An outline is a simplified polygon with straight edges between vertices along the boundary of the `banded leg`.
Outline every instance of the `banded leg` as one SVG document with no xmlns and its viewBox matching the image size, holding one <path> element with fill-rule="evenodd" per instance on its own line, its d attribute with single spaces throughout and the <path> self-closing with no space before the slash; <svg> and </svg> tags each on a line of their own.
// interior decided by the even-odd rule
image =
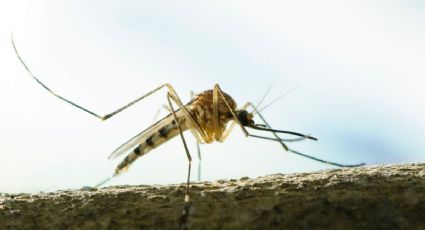
<svg viewBox="0 0 425 230">
<path fill-rule="evenodd" d="M 278 136 L 276 132 L 272 131 L 271 131 L 273 135 L 276 139 L 273 140 L 277 140 L 286 151 L 311 159 L 316 161 L 335 166 L 342 167 L 356 167 L 360 166 L 365 165 L 365 163 L 355 164 L 343 164 L 332 162 L 318 158 L 293 150 L 289 148 L 283 143 L 283 139 L 282 139 Z M 268 122 L 265 119 L 258 110 L 252 103 L 248 103 L 248 105 L 252 107 L 255 112 L 269 129 L 272 129 Z M 258 136 L 251 135 L 251 136 L 258 137 Z"/>
<path fill-rule="evenodd" d="M 192 158 L 189 151 L 182 131 L 181 126 L 178 121 L 174 108 L 170 99 L 171 97 L 170 93 L 168 93 L 167 97 L 168 103 L 174 117 L 177 126 L 179 130 L 180 136 L 183 143 L 188 161 L 188 172 L 186 186 L 186 192 L 184 202 L 185 202 L 182 214 L 180 219 L 179 228 L 183 229 L 187 228 L 188 219 L 190 212 L 189 214 L 191 204 L 190 200 L 189 191 L 190 176 L 191 170 L 191 166 Z"/>
</svg>

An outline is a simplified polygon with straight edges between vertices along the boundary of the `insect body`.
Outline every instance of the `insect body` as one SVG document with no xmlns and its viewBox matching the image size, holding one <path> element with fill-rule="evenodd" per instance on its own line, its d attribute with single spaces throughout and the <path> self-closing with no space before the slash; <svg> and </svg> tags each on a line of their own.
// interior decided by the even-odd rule
<svg viewBox="0 0 425 230">
<path fill-rule="evenodd" d="M 218 113 L 219 115 L 216 127 L 214 121 L 213 94 L 213 90 L 208 90 L 199 94 L 187 104 L 185 106 L 193 120 L 187 119 L 182 109 L 175 111 L 177 119 L 182 131 L 191 130 L 200 143 L 211 143 L 215 141 L 223 142 L 229 133 L 225 133 L 228 122 L 234 119 L 230 110 L 222 99 L 218 99 Z M 118 148 L 111 154 L 109 158 L 113 158 L 131 151 L 117 167 L 114 174 L 117 175 L 128 168 L 129 165 L 139 157 L 144 155 L 153 149 L 173 138 L 179 134 L 179 130 L 172 113 L 154 124 L 125 143 Z M 236 109 L 236 103 L 228 94 L 223 93 L 232 110 Z M 203 132 L 198 134 L 196 128 L 194 128 L 197 124 Z M 190 123 L 194 121 L 196 125 Z"/>
<path fill-rule="evenodd" d="M 231 132 L 235 125 L 238 125 L 246 136 L 270 140 L 280 143 L 284 150 L 324 163 L 342 167 L 353 167 L 363 165 L 363 164 L 346 165 L 327 161 L 290 149 L 284 142 L 297 141 L 305 139 L 317 140 L 316 138 L 296 132 L 272 129 L 271 127 L 261 114 L 259 109 L 251 103 L 247 103 L 238 109 L 236 103 L 233 98 L 221 90 L 220 86 L 216 84 L 213 89 L 202 92 L 195 97 L 188 103 L 184 105 L 173 87 L 167 83 L 162 85 L 143 95 L 111 113 L 103 116 L 97 114 L 55 93 L 37 78 L 33 74 L 20 56 L 12 39 L 12 45 L 19 60 L 34 80 L 53 95 L 66 102 L 102 120 L 108 119 L 163 88 L 167 88 L 167 95 L 168 107 L 170 114 L 157 122 L 128 141 L 116 149 L 108 158 L 114 158 L 123 154 L 128 154 L 124 159 L 116 168 L 113 177 L 123 172 L 139 157 L 145 154 L 174 137 L 180 135 L 188 161 L 188 172 L 186 184 L 186 188 L 185 203 L 180 223 L 181 226 L 186 224 L 189 212 L 190 205 L 189 198 L 189 187 L 192 158 L 187 147 L 183 132 L 189 129 L 199 143 L 211 143 L 215 141 L 223 142 Z M 250 134 L 246 128 L 256 129 L 257 130 L 271 132 L 274 138 Z M 278 136 L 278 133 L 294 135 L 301 138 L 287 139 L 283 139 Z M 258 115 L 258 118 L 265 124 L 256 124 L 254 121 L 254 115 Z M 246 111 L 248 107 L 252 108 L 251 112 Z M 177 109 L 174 109 L 174 105 L 177 105 Z M 100 185 L 109 180 L 103 181 Z"/>
</svg>

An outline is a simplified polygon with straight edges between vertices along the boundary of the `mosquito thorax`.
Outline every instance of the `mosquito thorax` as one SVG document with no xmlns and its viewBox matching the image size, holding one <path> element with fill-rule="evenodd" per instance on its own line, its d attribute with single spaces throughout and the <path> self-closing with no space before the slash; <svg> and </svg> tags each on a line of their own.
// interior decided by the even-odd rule
<svg viewBox="0 0 425 230">
<path fill-rule="evenodd" d="M 247 112 L 249 111 L 243 110 L 238 110 L 236 111 L 236 115 L 238 119 L 238 120 L 242 126 L 250 126 L 254 125 L 254 120 L 252 119 L 253 117 L 252 113 Z"/>
</svg>

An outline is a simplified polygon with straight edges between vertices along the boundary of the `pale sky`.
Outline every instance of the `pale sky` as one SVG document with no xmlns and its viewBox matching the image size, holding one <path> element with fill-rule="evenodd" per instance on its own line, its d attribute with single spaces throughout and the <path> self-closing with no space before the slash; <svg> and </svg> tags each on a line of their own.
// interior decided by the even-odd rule
<svg viewBox="0 0 425 230">
<path fill-rule="evenodd" d="M 241 105 L 248 101 L 257 103 L 272 83 L 273 87 L 264 104 L 294 88 L 298 88 L 265 110 L 264 115 L 274 128 L 307 133 L 319 138 L 318 142 L 306 141 L 288 145 L 292 148 L 320 158 L 343 163 L 365 162 L 369 165 L 425 161 L 422 138 L 425 134 L 425 26 L 425 2 L 416 1 L 195 1 L 1 1 L 0 9 L 0 192 L 18 193 L 72 189 L 94 184 L 111 175 L 121 159 L 111 161 L 106 158 L 114 149 L 151 124 L 157 109 L 167 102 L 164 90 L 111 119 L 103 122 L 59 100 L 40 87 L 27 73 L 14 54 L 10 40 L 11 31 L 21 55 L 36 76 L 61 95 L 97 113 L 106 114 L 165 82 L 172 84 L 185 102 L 189 100 L 191 90 L 198 92 L 212 88 L 216 82 Z M 287 153 L 277 143 L 245 137 L 237 127 L 226 142 L 201 146 L 203 155 L 202 180 L 261 176 L 274 173 L 309 172 L 332 167 Z M 176 138 L 137 160 L 128 171 L 107 184 L 160 184 L 185 182 L 187 160 L 180 139 Z M 186 135 L 195 160 L 193 171 L 198 170 L 194 139 L 188 131 Z"/>
</svg>

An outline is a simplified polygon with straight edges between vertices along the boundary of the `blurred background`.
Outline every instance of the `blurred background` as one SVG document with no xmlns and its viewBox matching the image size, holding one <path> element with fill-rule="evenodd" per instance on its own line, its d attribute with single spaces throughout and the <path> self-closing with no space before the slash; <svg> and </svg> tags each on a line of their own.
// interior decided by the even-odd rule
<svg viewBox="0 0 425 230">
<path fill-rule="evenodd" d="M 342 163 L 366 163 L 370 165 L 412 162 L 424 162 L 423 139 L 425 132 L 425 83 L 425 3 L 421 1 L 223 1 L 99 1 L 52 1 L 1 1 L 0 10 L 0 192 L 12 193 L 50 191 L 93 185 L 111 175 L 121 159 L 111 161 L 106 158 L 114 149 L 153 123 L 154 114 L 166 101 L 166 90 L 162 91 L 111 119 L 103 122 L 61 101 L 49 94 L 32 79 L 15 56 L 10 40 L 11 30 L 21 55 L 36 76 L 59 94 L 99 114 L 106 114 L 165 82 L 172 84 L 185 102 L 190 99 L 190 91 L 199 92 L 212 88 L 216 82 L 241 105 L 248 101 L 259 102 L 269 86 L 273 86 L 264 104 L 292 89 L 296 89 L 266 109 L 263 114 L 274 128 L 307 133 L 319 138 L 319 142 L 307 141 L 288 144 L 291 148 L 321 158 Z M 333 167 L 285 152 L 278 143 L 246 137 L 237 127 L 226 142 L 202 145 L 202 181 L 226 178 L 254 177 L 275 173 L 309 172 Z M 160 184 L 185 182 L 187 161 L 180 139 L 176 138 L 137 160 L 127 172 L 106 184 Z M 197 170 L 196 144 L 192 135 L 187 131 L 186 136 L 194 158 L 193 170 Z"/>
</svg>

